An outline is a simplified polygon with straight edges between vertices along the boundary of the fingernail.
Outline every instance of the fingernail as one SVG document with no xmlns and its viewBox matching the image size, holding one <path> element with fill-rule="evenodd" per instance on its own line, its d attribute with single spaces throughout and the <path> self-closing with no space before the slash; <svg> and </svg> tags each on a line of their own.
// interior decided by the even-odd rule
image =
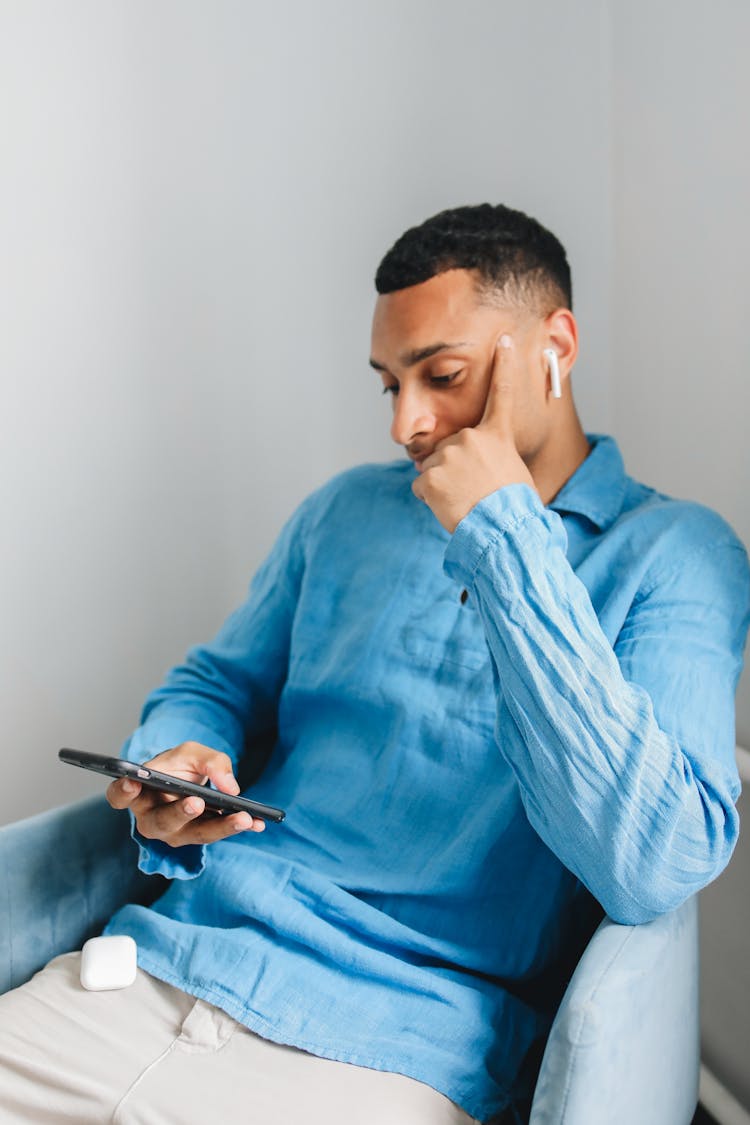
<svg viewBox="0 0 750 1125">
<path fill-rule="evenodd" d="M 252 827 L 253 822 L 252 819 L 244 814 L 241 814 L 235 822 L 235 831 L 238 832 L 244 831 Z"/>
<path fill-rule="evenodd" d="M 200 806 L 197 800 L 188 799 L 185 803 L 184 807 L 186 812 L 191 815 L 197 814 L 200 810 Z"/>
<path fill-rule="evenodd" d="M 125 779 L 122 783 L 122 788 L 123 792 L 127 795 L 131 795 L 137 792 L 138 786 L 133 781 Z"/>
<path fill-rule="evenodd" d="M 504 333 L 500 338 L 498 342 L 500 347 L 508 349 L 512 347 L 512 340 L 510 336 Z"/>
<path fill-rule="evenodd" d="M 236 780 L 231 772 L 222 775 L 223 787 L 225 791 L 237 794 L 240 792 L 240 788 Z"/>
</svg>

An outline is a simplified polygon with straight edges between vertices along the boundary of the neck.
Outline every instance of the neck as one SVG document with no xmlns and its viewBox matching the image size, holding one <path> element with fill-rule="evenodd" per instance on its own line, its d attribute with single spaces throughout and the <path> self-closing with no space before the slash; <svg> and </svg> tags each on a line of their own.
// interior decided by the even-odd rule
<svg viewBox="0 0 750 1125">
<path fill-rule="evenodd" d="M 587 457 L 591 448 L 574 407 L 571 402 L 567 417 L 560 420 L 549 440 L 529 459 L 525 459 L 543 503 L 548 505 Z"/>
</svg>

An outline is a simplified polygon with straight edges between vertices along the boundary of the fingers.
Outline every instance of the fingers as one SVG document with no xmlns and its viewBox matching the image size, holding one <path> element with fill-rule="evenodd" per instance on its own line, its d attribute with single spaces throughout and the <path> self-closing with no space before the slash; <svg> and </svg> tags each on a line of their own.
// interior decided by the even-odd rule
<svg viewBox="0 0 750 1125">
<path fill-rule="evenodd" d="M 147 839 L 156 839 L 175 847 L 191 844 L 204 844 L 213 842 L 247 830 L 258 832 L 265 830 L 265 822 L 244 812 L 227 815 L 205 814 L 205 800 L 196 796 L 183 798 L 143 786 L 137 781 L 128 778 L 115 781 L 108 787 L 106 795 L 109 802 L 116 809 L 130 809 L 134 815 L 139 833 Z M 227 754 L 193 742 L 188 742 L 155 756 L 147 764 L 155 770 L 198 784 L 209 780 L 221 791 L 234 795 L 240 793 L 240 787 L 232 771 L 232 761 Z"/>
<path fill-rule="evenodd" d="M 112 782 L 108 787 L 105 794 L 106 798 L 112 807 L 116 809 L 124 809 L 130 807 L 132 803 L 138 796 L 142 790 L 142 786 L 137 782 L 127 779 L 121 779 Z"/>
<path fill-rule="evenodd" d="M 195 742 L 186 742 L 155 757 L 148 763 L 153 769 L 176 776 L 202 785 L 207 778 L 221 791 L 236 795 L 240 792 L 240 787 L 233 773 L 232 759 L 227 754 Z"/>
<path fill-rule="evenodd" d="M 152 804 L 139 812 L 134 808 L 138 830 L 145 838 L 159 840 L 175 848 L 190 844 L 209 844 L 245 831 L 262 832 L 266 823 L 243 812 L 222 816 L 203 816 L 205 804 L 201 798 L 190 797 L 185 799 L 164 804 Z"/>
<path fill-rule="evenodd" d="M 512 436 L 512 424 L 515 357 L 512 338 L 506 334 L 502 334 L 496 343 L 484 413 L 478 426 L 492 429 L 504 436 Z"/>
</svg>

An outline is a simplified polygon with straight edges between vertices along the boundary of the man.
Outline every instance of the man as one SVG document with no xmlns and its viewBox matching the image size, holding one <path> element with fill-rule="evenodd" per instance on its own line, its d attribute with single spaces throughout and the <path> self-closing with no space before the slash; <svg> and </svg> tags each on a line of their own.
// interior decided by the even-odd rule
<svg viewBox="0 0 750 1125">
<path fill-rule="evenodd" d="M 733 705 L 750 603 L 747 555 L 722 519 L 704 508 L 666 498 L 626 477 L 615 442 L 583 433 L 569 383 L 578 348 L 567 260 L 557 238 L 520 212 L 487 205 L 443 212 L 400 238 L 378 268 L 371 362 L 393 400 L 392 435 L 409 459 L 345 472 L 309 498 L 288 523 L 242 605 L 211 644 L 195 649 L 150 698 L 125 755 L 159 769 L 238 793 L 237 768 L 261 769 L 264 746 L 274 746 L 252 794 L 288 810 L 285 824 L 267 828 L 243 814 L 206 820 L 201 799 L 167 800 L 124 780 L 109 786 L 109 802 L 132 812 L 143 868 L 174 880 L 154 907 L 125 906 L 107 929 L 137 939 L 141 972 L 134 988 L 106 995 L 71 1044 L 71 1065 L 55 1064 L 78 1120 L 199 1121 L 207 1114 L 330 1122 L 455 1122 L 526 1119 L 542 1044 L 570 971 L 603 908 L 616 920 L 639 924 L 675 907 L 722 871 L 737 837 Z M 6 1027 L 43 1010 L 52 1036 L 60 1037 L 57 1011 L 83 1011 L 72 954 L 2 1001 Z M 37 1054 L 31 1084 L 13 1073 L 16 1114 L 48 1079 Z"/>
</svg>

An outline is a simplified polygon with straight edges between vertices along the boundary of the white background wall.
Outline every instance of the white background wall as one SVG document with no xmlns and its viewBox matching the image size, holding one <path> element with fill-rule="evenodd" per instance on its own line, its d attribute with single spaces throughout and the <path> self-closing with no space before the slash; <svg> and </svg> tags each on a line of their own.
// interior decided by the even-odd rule
<svg viewBox="0 0 750 1125">
<path fill-rule="evenodd" d="M 5 743 L 0 822 L 100 789 L 100 780 L 56 763 L 61 744 L 114 753 L 137 721 L 142 699 L 190 644 L 209 636 L 244 593 L 250 575 L 296 501 L 333 472 L 359 461 L 397 456 L 387 436 L 388 406 L 367 363 L 374 272 L 382 255 L 405 227 L 455 203 L 503 200 L 541 217 L 566 243 L 575 268 L 585 344 L 577 382 L 584 415 L 592 428 L 610 427 L 611 128 L 608 29 L 599 0 L 580 3 L 573 21 L 556 2 L 454 4 L 425 0 L 272 5 L 178 0 L 0 0 L 0 371 L 0 510 L 2 514 L 0 684 Z"/>
<path fill-rule="evenodd" d="M 746 545 L 750 543 L 750 285 L 747 278 L 750 259 L 750 71 L 750 5 L 744 0 L 630 0 L 613 4 L 612 102 L 614 251 L 613 256 L 611 402 L 615 428 L 632 474 L 673 494 L 698 499 L 717 509 L 731 522 Z M 750 671 L 746 668 L 738 698 L 738 733 L 741 744 L 750 746 Z"/>
<path fill-rule="evenodd" d="M 669 492 L 702 500 L 726 515 L 746 544 L 750 543 L 750 350 L 748 346 L 750 234 L 750 69 L 746 61 L 750 33 L 750 5 L 743 0 L 630 1 L 613 4 L 612 103 L 614 224 L 611 399 L 615 428 L 632 472 Z M 750 926 L 750 840 L 747 833 L 748 799 L 747 788 L 738 805 L 744 826 L 729 870 L 701 894 L 702 1058 L 714 1074 L 750 1112 L 750 1079 L 747 1048 L 750 1037 L 750 966 L 747 955 Z M 750 747 L 750 675 L 746 667 L 738 696 L 738 737 L 743 746 Z"/>
</svg>

